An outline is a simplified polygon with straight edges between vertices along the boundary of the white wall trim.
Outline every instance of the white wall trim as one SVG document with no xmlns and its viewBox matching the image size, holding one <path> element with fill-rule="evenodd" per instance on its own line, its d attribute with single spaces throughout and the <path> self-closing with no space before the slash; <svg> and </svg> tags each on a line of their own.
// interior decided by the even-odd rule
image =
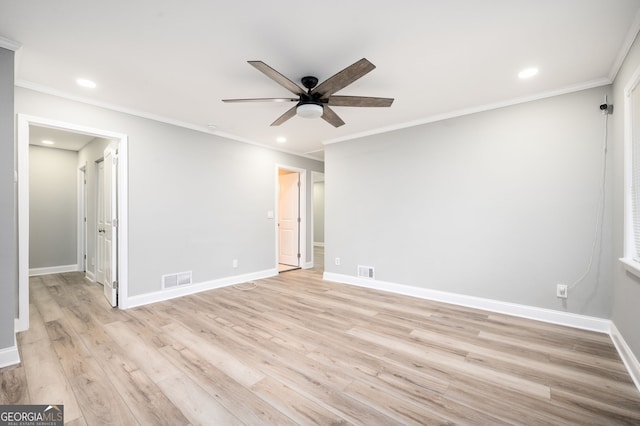
<svg viewBox="0 0 640 426">
<path fill-rule="evenodd" d="M 16 333 L 28 330 L 29 326 L 29 325 L 28 321 L 25 322 L 24 318 L 15 318 L 14 324 L 14 328 L 15 332 Z"/>
<path fill-rule="evenodd" d="M 128 301 L 127 308 L 131 308 L 168 300 L 196 293 L 248 282 L 249 281 L 262 279 L 277 276 L 279 271 L 275 268 L 246 274 L 227 277 L 180 287 L 175 287 L 170 289 L 134 296 L 129 296 Z"/>
<path fill-rule="evenodd" d="M 635 16 L 631 26 L 630 26 L 626 36 L 620 48 L 617 56 L 609 72 L 608 76 L 609 80 L 614 81 L 625 59 L 635 40 L 640 29 L 640 11 L 638 11 Z"/>
<path fill-rule="evenodd" d="M 85 164 L 77 170 L 77 218 L 76 222 L 77 230 L 77 266 L 79 271 L 85 271 L 86 244 L 87 237 L 86 234 L 86 195 L 85 191 L 86 173 L 86 161 Z"/>
<path fill-rule="evenodd" d="M 209 134 L 271 150 L 285 153 L 322 162 L 322 160 L 307 153 L 300 153 L 285 149 L 261 143 L 229 133 L 211 129 L 207 126 L 194 124 L 166 117 L 140 110 L 134 109 L 111 103 L 98 101 L 88 98 L 75 95 L 26 80 L 15 80 L 15 86 L 45 94 L 54 96 L 113 111 L 144 118 L 163 123 L 200 132 Z"/>
<path fill-rule="evenodd" d="M 621 334 L 613 322 L 612 321 L 610 336 L 621 358 L 637 388 L 640 392 L 640 363 L 629 347 Z"/>
<path fill-rule="evenodd" d="M 324 141 L 323 145 L 337 143 L 364 137 L 403 129 L 459 117 L 496 109 L 548 98 L 580 91 L 603 86 L 611 84 L 613 82 L 607 78 L 603 78 L 595 80 L 589 81 L 546 92 L 518 98 L 510 99 L 493 103 L 455 110 L 450 112 L 435 115 L 412 121 L 362 132 Z"/>
<path fill-rule="evenodd" d="M 561 325 L 603 333 L 610 333 L 610 320 L 564 312 L 494 300 L 435 290 L 375 280 L 366 279 L 345 275 L 325 272 L 323 278 L 324 280 L 353 285 L 436 301 L 474 308 L 504 314 Z"/>
<path fill-rule="evenodd" d="M 34 268 L 29 268 L 29 276 L 38 276 L 52 274 L 71 272 L 75 272 L 80 271 L 77 264 L 71 265 L 64 265 L 48 267 Z"/>
<path fill-rule="evenodd" d="M 0 368 L 2 368 L 18 364 L 21 362 L 18 347 L 14 337 L 14 345 L 6 348 L 0 349 Z"/>
<path fill-rule="evenodd" d="M 19 50 L 20 49 L 22 45 L 20 43 L 10 39 L 0 36 L 0 48 L 4 48 L 15 52 Z"/>
</svg>

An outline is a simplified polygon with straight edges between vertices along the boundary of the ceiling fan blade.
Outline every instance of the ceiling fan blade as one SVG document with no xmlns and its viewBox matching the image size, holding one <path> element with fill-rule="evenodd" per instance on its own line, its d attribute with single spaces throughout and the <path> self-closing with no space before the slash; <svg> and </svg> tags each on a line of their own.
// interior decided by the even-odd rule
<svg viewBox="0 0 640 426">
<path fill-rule="evenodd" d="M 261 61 L 248 61 L 249 65 L 250 64 L 267 76 L 296 95 L 300 95 L 301 94 L 306 92 L 295 83 L 275 70 L 265 63 Z"/>
<path fill-rule="evenodd" d="M 300 100 L 297 98 L 250 98 L 246 99 L 224 99 L 221 101 L 229 103 L 240 102 L 297 102 Z"/>
<path fill-rule="evenodd" d="M 393 98 L 368 97 L 358 96 L 342 96 L 334 95 L 334 96 L 329 97 L 327 104 L 333 106 L 339 106 L 362 107 L 390 107 L 394 100 Z"/>
<path fill-rule="evenodd" d="M 319 94 L 323 97 L 327 97 L 352 83 L 374 69 L 375 69 L 375 66 L 365 58 L 362 59 L 353 64 L 334 75 L 322 83 L 311 91 L 312 94 Z"/>
<path fill-rule="evenodd" d="M 297 105 L 294 106 L 288 110 L 272 123 L 271 126 L 278 126 L 282 124 L 288 120 L 296 115 L 296 111 Z"/>
<path fill-rule="evenodd" d="M 345 123 L 329 106 L 325 105 L 323 105 L 323 113 L 322 118 L 329 123 L 335 127 L 339 127 L 345 124 Z"/>
</svg>

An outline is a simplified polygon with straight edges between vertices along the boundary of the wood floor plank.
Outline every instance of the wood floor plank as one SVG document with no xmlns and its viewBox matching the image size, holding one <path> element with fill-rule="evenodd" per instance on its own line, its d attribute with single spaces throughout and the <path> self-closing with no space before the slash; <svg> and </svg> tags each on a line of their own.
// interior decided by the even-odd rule
<svg viewBox="0 0 640 426">
<path fill-rule="evenodd" d="M 31 343 L 43 339 L 47 339 L 48 337 L 44 322 L 36 305 L 30 302 L 29 309 L 29 333 L 18 333 L 17 338 L 17 343 L 22 344 Z"/>
<path fill-rule="evenodd" d="M 21 354 L 30 396 L 32 404 L 63 404 L 65 408 L 65 420 L 73 420 L 83 416 L 68 379 L 65 374 L 50 341 L 46 340 L 38 340 L 21 346 Z"/>
<path fill-rule="evenodd" d="M 12 405 L 27 404 L 30 399 L 28 392 L 26 376 L 24 367 L 20 365 L 21 366 L 16 366 L 0 369 L 0 405 Z"/>
<path fill-rule="evenodd" d="M 117 321 L 105 325 L 104 330 L 111 338 L 113 342 L 120 346 L 130 359 L 134 362 L 136 366 L 142 370 L 156 383 L 168 378 L 179 376 L 183 373 L 172 364 L 154 347 L 140 340 L 134 331 L 129 328 L 124 322 Z"/>
<path fill-rule="evenodd" d="M 248 387 L 251 386 L 264 378 L 264 374 L 257 369 L 243 362 L 227 351 L 192 333 L 187 329 L 177 324 L 170 324 L 163 327 L 171 337 L 183 345 L 189 348 L 201 357 L 214 365 L 226 374 L 238 382 Z"/>
<path fill-rule="evenodd" d="M 180 409 L 173 404 L 156 384 L 123 353 L 118 345 L 109 338 L 105 333 L 102 338 L 96 339 L 95 337 L 83 336 L 85 343 L 89 345 L 91 353 L 98 361 L 101 367 L 108 375 L 109 379 L 136 418 L 140 425 L 176 425 L 187 424 L 188 421 Z"/>
<path fill-rule="evenodd" d="M 0 371 L 4 401 L 27 403 L 64 402 L 68 424 L 96 424 L 113 407 L 113 423 L 126 424 L 386 424 L 599 424 L 640 424 L 640 396 L 608 335 L 373 290 L 323 281 L 321 270 L 301 270 L 254 282 L 256 286 L 231 286 L 124 311 L 111 308 L 102 297 L 102 287 L 86 281 L 80 272 L 32 278 L 31 329 L 17 337 L 23 365 Z"/>
<path fill-rule="evenodd" d="M 238 419 L 245 424 L 253 424 L 294 425 L 294 422 L 272 406 L 264 401 L 246 387 L 233 379 L 212 364 L 198 356 L 188 349 L 177 350 L 167 346 L 160 350 L 169 358 L 195 382 L 206 391 L 230 412 L 235 414 Z M 247 405 L 253 408 L 247 411 Z"/>
<path fill-rule="evenodd" d="M 45 285 L 41 280 L 30 283 L 31 291 L 31 301 L 37 308 L 44 322 L 46 322 L 57 319 L 62 318 L 63 316 L 60 306 L 56 303 L 47 290 Z"/>
<path fill-rule="evenodd" d="M 266 377 L 251 388 L 253 392 L 260 396 L 297 423 L 302 424 L 332 425 L 347 424 L 346 420 L 315 403 L 305 398 L 287 386 L 269 377 Z"/>
<path fill-rule="evenodd" d="M 47 327 L 52 344 L 73 390 L 86 422 L 90 424 L 111 424 L 115 425 L 136 423 L 135 418 L 117 391 L 113 386 L 105 372 L 91 355 L 78 336 L 65 319 L 48 322 Z"/>
</svg>

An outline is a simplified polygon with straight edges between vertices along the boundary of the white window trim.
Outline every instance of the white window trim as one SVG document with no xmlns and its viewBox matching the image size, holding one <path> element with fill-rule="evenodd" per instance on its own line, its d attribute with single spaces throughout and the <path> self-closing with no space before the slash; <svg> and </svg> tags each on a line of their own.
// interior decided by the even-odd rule
<svg viewBox="0 0 640 426">
<path fill-rule="evenodd" d="M 639 277 L 640 277 L 640 253 L 636 253 L 633 218 L 633 196 L 632 192 L 633 170 L 633 141 L 632 92 L 637 88 L 640 83 L 640 67 L 638 67 L 625 87 L 624 92 L 624 105 L 625 109 L 624 122 L 624 244 L 623 257 L 619 259 L 622 263 L 627 271 Z"/>
</svg>

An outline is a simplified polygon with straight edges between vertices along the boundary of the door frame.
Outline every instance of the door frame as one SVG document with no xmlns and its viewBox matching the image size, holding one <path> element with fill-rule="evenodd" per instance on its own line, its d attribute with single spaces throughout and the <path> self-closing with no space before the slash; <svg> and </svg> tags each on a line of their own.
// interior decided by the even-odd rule
<svg viewBox="0 0 640 426">
<path fill-rule="evenodd" d="M 77 177 L 78 175 L 77 190 L 78 207 L 77 212 L 77 262 L 79 271 L 84 271 L 86 277 L 87 267 L 86 257 L 87 249 L 87 224 L 86 220 L 87 208 L 86 167 L 86 163 L 78 168 Z"/>
<path fill-rule="evenodd" d="M 118 255 L 117 260 L 119 268 L 118 276 L 120 308 L 125 310 L 128 306 L 128 168 L 128 137 L 124 134 L 48 118 L 34 116 L 18 113 L 17 118 L 17 169 L 18 179 L 17 183 L 18 205 L 18 313 L 15 323 L 15 332 L 24 331 L 29 328 L 29 127 L 32 125 L 87 134 L 97 137 L 117 140 L 119 145 L 120 162 L 118 170 Z"/>
<path fill-rule="evenodd" d="M 282 170 L 299 173 L 300 185 L 299 199 L 300 209 L 300 230 L 299 234 L 300 254 L 299 267 L 305 269 L 312 267 L 313 265 L 309 266 L 306 261 L 307 257 L 306 243 L 307 229 L 307 170 L 292 166 L 276 164 L 275 169 L 275 213 L 274 217 L 275 249 L 275 269 L 278 270 L 279 256 L 279 235 L 278 231 L 279 205 L 279 171 Z"/>
<path fill-rule="evenodd" d="M 311 171 L 311 213 L 310 217 L 311 221 L 311 248 L 312 246 L 311 255 L 311 267 L 315 267 L 315 249 L 314 251 L 315 243 L 315 203 L 315 189 L 316 177 L 322 174 L 324 182 L 324 172 Z M 323 210 L 324 208 L 324 202 L 323 204 Z M 324 242 L 323 245 L 324 248 Z"/>
<path fill-rule="evenodd" d="M 104 286 L 104 272 L 100 273 L 100 265 L 104 269 L 105 265 L 102 264 L 101 260 L 102 251 L 105 247 L 100 248 L 100 236 L 98 230 L 100 227 L 100 219 L 102 204 L 104 201 L 103 192 L 104 188 L 103 184 L 104 180 L 104 157 L 101 157 L 94 162 L 95 174 L 95 200 L 93 220 L 95 225 L 92 231 L 94 235 L 94 244 L 93 251 L 95 259 L 92 266 L 94 267 L 94 281 Z M 103 167 L 103 172 L 99 171 L 101 167 Z"/>
</svg>

